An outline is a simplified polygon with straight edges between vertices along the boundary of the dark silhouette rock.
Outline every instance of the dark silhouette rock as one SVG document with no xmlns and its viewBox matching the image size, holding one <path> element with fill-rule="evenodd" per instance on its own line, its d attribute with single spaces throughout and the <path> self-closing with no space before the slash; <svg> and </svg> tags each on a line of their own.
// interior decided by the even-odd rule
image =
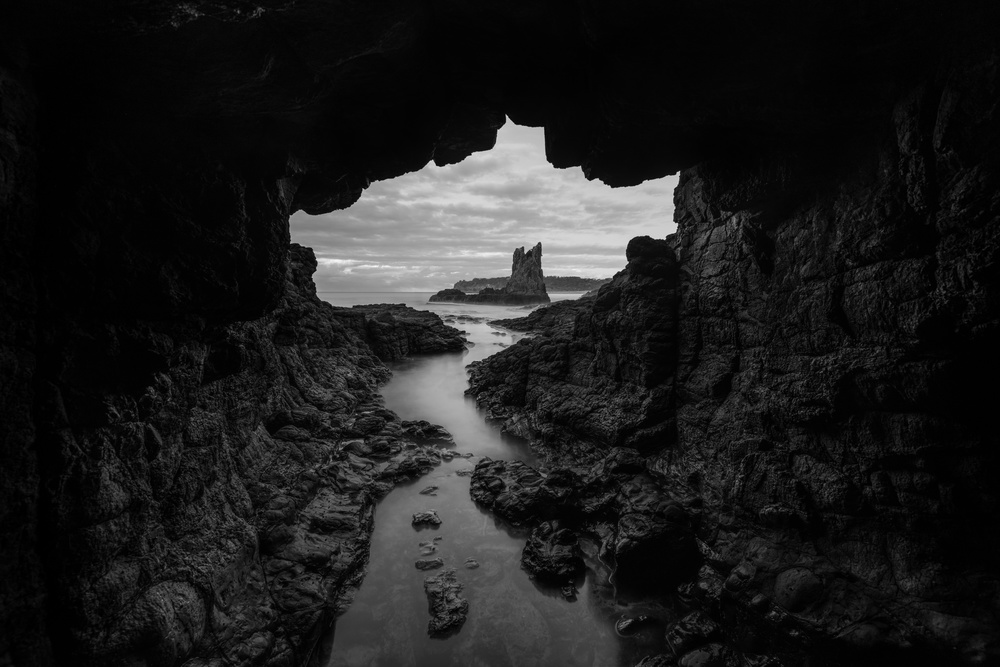
<svg viewBox="0 0 1000 667">
<path fill-rule="evenodd" d="M 564 584 L 571 581 L 584 572 L 584 563 L 581 556 L 577 535 L 568 529 L 559 527 L 558 522 L 543 522 L 533 530 L 522 552 L 521 561 L 522 567 L 532 576 L 543 582 L 553 584 Z"/>
<path fill-rule="evenodd" d="M 666 633 L 666 643 L 675 656 L 680 656 L 721 636 L 721 627 L 708 615 L 698 610 L 685 616 L 675 623 Z"/>
<path fill-rule="evenodd" d="M 455 569 L 450 568 L 442 571 L 436 575 L 425 578 L 424 587 L 428 600 L 431 618 L 428 624 L 428 635 L 434 638 L 441 638 L 449 636 L 459 631 L 467 618 L 469 606 L 468 601 L 460 596 L 463 586 L 457 579 Z"/>
<path fill-rule="evenodd" d="M 610 278 L 603 278 L 597 279 L 572 276 L 544 276 L 543 281 L 547 292 L 586 292 L 597 289 L 604 284 L 610 282 Z M 476 293 L 486 288 L 500 289 L 506 286 L 508 281 L 508 277 L 498 278 L 476 278 L 469 280 L 460 280 L 453 285 L 453 289 L 468 293 Z"/>
<path fill-rule="evenodd" d="M 540 242 L 535 247 L 525 253 L 523 246 L 514 250 L 511 275 L 504 286 L 498 289 L 487 286 L 476 294 L 468 294 L 458 289 L 449 288 L 441 291 L 430 297 L 429 302 L 458 302 L 481 303 L 504 305 L 525 305 L 546 303 L 550 301 L 547 293 L 541 266 L 542 247 Z"/>
<path fill-rule="evenodd" d="M 420 354 L 464 351 L 465 341 L 460 331 L 444 324 L 437 315 L 428 311 L 417 310 L 401 304 L 374 304 L 355 306 L 351 309 L 366 313 L 366 340 L 371 348 L 379 358 L 387 360 L 398 359 L 414 354 Z"/>
</svg>

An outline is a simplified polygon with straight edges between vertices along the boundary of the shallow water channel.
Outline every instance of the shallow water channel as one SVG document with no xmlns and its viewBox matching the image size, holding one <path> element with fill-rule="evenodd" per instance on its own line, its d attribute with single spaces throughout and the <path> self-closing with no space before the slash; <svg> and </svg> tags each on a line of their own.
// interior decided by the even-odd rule
<svg viewBox="0 0 1000 667">
<path fill-rule="evenodd" d="M 595 589 L 611 590 L 605 578 L 590 571 L 577 584 L 579 595 L 575 601 L 566 601 L 556 589 L 537 587 L 519 565 L 526 534 L 514 534 L 474 504 L 469 495 L 470 473 L 481 456 L 534 462 L 526 445 L 501 438 L 498 429 L 486 423 L 471 398 L 465 397 L 467 364 L 495 353 L 515 340 L 517 335 L 491 328 L 485 321 L 460 320 L 449 323 L 467 332 L 473 346 L 465 353 L 419 356 L 392 365 L 393 379 L 382 389 L 386 405 L 405 419 L 424 419 L 444 426 L 454 435 L 457 453 L 472 453 L 473 457 L 444 463 L 419 480 L 397 487 L 377 507 L 368 573 L 348 610 L 337 620 L 330 652 L 324 663 L 329 667 L 561 665 L 604 666 L 631 664 L 646 652 L 634 644 L 637 638 L 622 639 L 614 631 L 615 613 L 594 594 Z M 416 559 L 442 557 L 446 567 L 455 568 L 470 605 L 468 619 L 458 633 L 443 639 L 430 639 L 427 633 L 428 603 L 423 587 L 424 578 L 437 572 L 416 570 Z M 361 302 L 361 296 L 322 295 L 335 304 L 402 302 L 449 317 L 496 318 L 524 315 L 524 309 L 464 304 L 427 304 L 425 294 L 376 294 Z M 434 508 L 444 523 L 437 528 L 417 530 L 410 525 L 413 513 Z M 472 570 L 465 565 L 470 557 L 480 565 Z M 436 487 L 432 495 L 419 493 L 431 486 Z"/>
</svg>

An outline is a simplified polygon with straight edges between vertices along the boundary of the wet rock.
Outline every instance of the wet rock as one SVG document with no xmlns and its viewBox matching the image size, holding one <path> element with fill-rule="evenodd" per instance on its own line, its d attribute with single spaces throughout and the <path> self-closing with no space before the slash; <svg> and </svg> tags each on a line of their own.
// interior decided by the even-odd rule
<svg viewBox="0 0 1000 667">
<path fill-rule="evenodd" d="M 480 563 L 475 559 L 470 557 L 465 560 L 464 565 L 465 569 L 476 569 L 480 567 Z"/>
<path fill-rule="evenodd" d="M 429 555 L 435 553 L 438 549 L 436 541 L 427 540 L 420 542 L 418 547 L 419 549 L 420 555 L 424 556 Z"/>
<path fill-rule="evenodd" d="M 810 570 L 803 568 L 791 568 L 779 574 L 775 582 L 774 601 L 791 612 L 801 611 L 821 597 L 824 590 L 823 582 Z"/>
<path fill-rule="evenodd" d="M 696 648 L 719 638 L 721 634 L 721 628 L 710 616 L 700 611 L 695 611 L 683 617 L 666 632 L 666 643 L 675 656 L 680 656 Z"/>
<path fill-rule="evenodd" d="M 380 359 L 393 360 L 415 354 L 455 352 L 465 349 L 465 339 L 460 331 L 443 323 L 438 315 L 429 311 L 413 309 L 402 304 L 375 304 L 354 306 L 353 310 L 366 313 L 366 331 L 368 343 Z"/>
<path fill-rule="evenodd" d="M 428 624 L 428 633 L 430 637 L 441 638 L 458 632 L 468 616 L 469 602 L 460 595 L 463 585 L 457 580 L 455 570 L 450 568 L 442 571 L 436 575 L 424 579 L 424 587 L 428 600 L 431 618 Z"/>
<path fill-rule="evenodd" d="M 436 492 L 439 488 L 436 486 L 428 486 L 420 491 L 419 494 L 422 495 L 436 496 Z"/>
<path fill-rule="evenodd" d="M 575 601 L 578 595 L 578 591 L 575 585 L 571 584 L 560 587 L 560 592 L 564 599 L 568 601 Z"/>
<path fill-rule="evenodd" d="M 419 559 L 414 563 L 417 570 L 429 570 L 442 567 L 445 564 L 441 558 L 434 558 L 432 559 Z"/>
<path fill-rule="evenodd" d="M 430 423 L 424 420 L 402 421 L 403 430 L 407 437 L 419 444 L 432 445 L 436 445 L 446 447 L 451 447 L 455 446 L 454 440 L 450 433 L 442 426 Z"/>
<path fill-rule="evenodd" d="M 544 582 L 559 583 L 572 580 L 583 572 L 584 566 L 576 534 L 569 529 L 560 527 L 557 521 L 542 523 L 533 530 L 522 552 L 521 565 L 531 575 Z"/>
<path fill-rule="evenodd" d="M 646 628 L 653 627 L 659 624 L 658 620 L 645 614 L 633 617 L 627 617 L 619 619 L 615 624 L 615 631 L 621 636 L 630 636 L 639 632 Z"/>
<path fill-rule="evenodd" d="M 711 643 L 686 653 L 677 660 L 678 667 L 732 667 L 739 663 L 739 658 L 733 654 L 725 645 L 717 643 Z"/>
<path fill-rule="evenodd" d="M 414 513 L 412 517 L 412 524 L 415 528 L 428 527 L 435 527 L 440 526 L 442 522 L 434 509 L 425 511 Z"/>
<path fill-rule="evenodd" d="M 635 667 L 675 667 L 677 663 L 674 656 L 660 655 L 646 656 L 635 665 Z"/>
<path fill-rule="evenodd" d="M 674 438 L 673 413 L 669 408 L 672 398 L 678 282 L 677 261 L 667 241 L 650 239 L 648 243 L 633 239 L 630 264 L 602 289 L 596 299 L 578 307 L 560 306 L 555 314 L 535 316 L 542 329 L 536 335 L 470 366 L 470 392 L 480 406 L 496 416 L 504 429 L 530 439 L 544 436 L 549 445 L 564 446 L 581 441 L 604 447 L 625 446 L 648 452 L 659 450 Z"/>
<path fill-rule="evenodd" d="M 640 475 L 623 484 L 619 495 L 618 518 L 613 546 L 614 557 L 622 581 L 656 586 L 673 584 L 694 574 L 701 560 L 695 540 L 690 515 L 680 504 L 664 496 L 663 492 L 650 478 Z"/>
</svg>

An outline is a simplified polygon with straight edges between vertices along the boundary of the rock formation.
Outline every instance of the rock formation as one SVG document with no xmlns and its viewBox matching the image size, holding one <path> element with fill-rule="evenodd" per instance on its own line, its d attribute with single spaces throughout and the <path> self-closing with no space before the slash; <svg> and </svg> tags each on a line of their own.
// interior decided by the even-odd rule
<svg viewBox="0 0 1000 667">
<path fill-rule="evenodd" d="M 560 302 L 521 321 L 498 321 L 516 327 L 537 326 L 551 335 L 522 340 L 502 353 L 470 366 L 471 391 L 491 419 L 502 422 L 507 432 L 544 443 L 550 449 L 570 447 L 581 440 L 609 447 L 622 445 L 655 452 L 675 440 L 674 379 L 677 283 L 677 266 L 673 251 L 666 241 L 642 237 L 631 240 L 626 253 L 629 263 L 593 300 Z"/>
<path fill-rule="evenodd" d="M 604 287 L 579 325 L 513 348 L 494 366 L 523 374 L 507 383 L 477 370 L 495 416 L 552 448 L 552 461 L 535 474 L 552 491 L 576 469 L 615 457 L 649 502 L 632 510 L 609 490 L 606 514 L 545 518 L 609 527 L 608 548 L 641 555 L 645 510 L 664 495 L 690 519 L 702 565 L 680 591 L 699 618 L 675 628 L 684 664 L 711 664 L 751 653 L 798 657 L 810 650 L 831 664 L 996 662 L 998 451 L 987 384 L 1000 370 L 1000 199 L 995 3 L 849 2 L 500 3 L 483 12 L 475 3 L 180 2 L 7 2 L 0 23 L 0 439 L 0 663 L 19 665 L 303 664 L 341 589 L 360 567 L 371 502 L 394 478 L 426 470 L 436 455 L 399 458 L 406 427 L 379 406 L 373 389 L 386 372 L 366 343 L 366 314 L 331 310 L 301 296 L 310 261 L 289 251 L 288 214 L 346 208 L 369 183 L 490 148 L 504 120 L 544 127 L 549 162 L 620 187 L 684 170 L 676 198 L 677 237 L 635 248 L 627 275 Z M 574 415 L 574 391 L 621 406 Z M 538 367 L 552 370 L 555 401 L 539 395 Z"/>
<path fill-rule="evenodd" d="M 993 53 L 959 67 L 954 62 L 899 97 L 882 130 L 835 148 L 823 141 L 811 151 L 771 151 L 706 161 L 683 172 L 675 197 L 678 233 L 665 241 L 632 240 L 627 267 L 588 304 L 533 316 L 541 331 L 474 367 L 470 378 L 477 400 L 508 430 L 533 439 L 556 468 L 586 456 L 598 461 L 612 445 L 626 445 L 649 455 L 641 465 L 663 496 L 693 506 L 704 566 L 679 592 L 695 607 L 714 615 L 726 641 L 698 649 L 722 659 L 745 645 L 798 662 L 802 653 L 823 650 L 831 661 L 878 655 L 932 662 L 996 661 L 1000 628 L 990 608 L 1000 592 L 995 564 L 1000 534 L 990 517 L 1000 499 L 992 482 L 1000 467 L 989 410 L 975 378 L 992 377 L 999 367 L 994 257 L 1000 251 L 998 173 L 988 152 L 999 142 L 997 107 L 977 92 L 997 85 L 1000 59 Z M 731 613 L 753 630 L 735 631 Z M 520 520 L 530 525 L 551 518 L 544 515 Z"/>
<path fill-rule="evenodd" d="M 541 266 L 542 248 L 540 243 L 526 253 L 523 247 L 514 250 L 511 275 L 504 287 L 497 289 L 486 287 L 476 294 L 467 294 L 457 289 L 445 289 L 430 297 L 429 302 L 461 302 L 503 305 L 525 305 L 546 303 L 550 301 L 547 293 Z"/>
<path fill-rule="evenodd" d="M 596 289 L 611 280 L 606 278 L 599 279 L 585 278 L 573 276 L 545 276 L 543 279 L 547 292 L 585 292 Z M 485 288 L 502 289 L 507 283 L 508 277 L 500 277 L 496 278 L 477 278 L 457 281 L 452 288 L 465 292 L 478 292 Z"/>
<path fill-rule="evenodd" d="M 435 575 L 425 578 L 424 583 L 425 592 L 428 598 L 428 605 L 431 617 L 428 623 L 428 633 L 431 637 L 440 638 L 446 637 L 458 631 L 464 623 L 468 615 L 469 605 L 468 601 L 460 595 L 464 586 L 457 580 L 455 568 L 448 568 Z"/>
</svg>

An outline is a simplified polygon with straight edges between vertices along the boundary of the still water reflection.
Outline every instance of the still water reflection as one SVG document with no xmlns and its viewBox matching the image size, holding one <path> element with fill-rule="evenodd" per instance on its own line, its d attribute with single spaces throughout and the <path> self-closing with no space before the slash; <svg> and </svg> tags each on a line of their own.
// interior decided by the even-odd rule
<svg viewBox="0 0 1000 667">
<path fill-rule="evenodd" d="M 467 363 L 486 357 L 513 342 L 515 335 L 489 327 L 482 319 L 524 315 L 525 309 L 465 304 L 426 304 L 427 294 L 402 294 L 321 294 L 334 305 L 394 302 L 434 311 L 447 320 L 465 316 L 451 324 L 467 332 L 473 347 L 466 353 L 414 357 L 392 366 L 394 377 L 382 390 L 387 406 L 405 419 L 424 419 L 445 426 L 455 438 L 458 453 L 473 453 L 473 458 L 444 463 L 422 479 L 396 488 L 378 505 L 368 573 L 349 610 L 337 620 L 332 649 L 324 663 L 329 667 L 381 666 L 556 665 L 607 666 L 632 663 L 635 646 L 624 645 L 614 632 L 612 612 L 599 608 L 594 589 L 608 587 L 591 572 L 578 583 L 579 597 L 570 603 L 553 590 L 536 587 L 519 565 L 526 535 L 512 534 L 474 504 L 469 495 L 470 472 L 480 457 L 533 460 L 530 450 L 523 445 L 502 439 L 497 429 L 485 423 L 472 400 L 464 396 Z M 444 640 L 427 637 L 428 605 L 422 582 L 429 573 L 415 569 L 414 562 L 421 557 L 441 557 L 447 567 L 455 567 L 470 605 L 468 618 L 460 632 Z M 416 531 L 410 524 L 413 512 L 435 508 L 443 522 L 437 529 Z M 433 541 L 437 550 L 431 555 L 421 552 L 421 542 Z M 470 557 L 480 565 L 473 570 L 465 566 Z M 435 485 L 434 495 L 422 495 L 420 491 Z"/>
</svg>

